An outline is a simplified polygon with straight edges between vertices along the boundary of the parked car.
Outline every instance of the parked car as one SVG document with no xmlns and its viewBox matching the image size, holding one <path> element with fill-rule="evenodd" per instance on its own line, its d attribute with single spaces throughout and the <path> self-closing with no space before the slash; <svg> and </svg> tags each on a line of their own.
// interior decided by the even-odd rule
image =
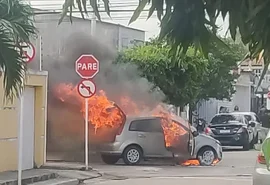
<svg viewBox="0 0 270 185">
<path fill-rule="evenodd" d="M 223 146 L 242 146 L 244 151 L 245 150 L 249 150 L 249 149 L 254 147 L 255 139 L 254 135 L 254 131 L 255 123 L 253 122 L 248 122 L 248 121 L 244 115 L 240 113 L 222 113 L 214 116 L 211 121 L 209 125 L 206 129 L 205 133 L 220 141 Z"/>
<path fill-rule="evenodd" d="M 199 133 L 197 134 L 196 128 L 192 127 L 193 133 L 193 134 L 195 137 L 195 145 L 194 154 L 191 159 L 198 159 L 200 163 L 200 165 L 205 166 L 209 166 L 213 164 L 216 160 L 221 161 L 222 159 L 222 147 L 220 142 L 212 137 L 209 136 L 202 133 Z"/>
<path fill-rule="evenodd" d="M 233 112 L 230 114 L 243 115 L 244 115 L 248 122 L 251 123 L 249 122 L 253 122 L 255 123 L 255 127 L 251 127 L 253 134 L 254 139 L 253 144 L 257 144 L 259 140 L 259 132 L 261 128 L 261 122 L 259 118 L 256 114 L 257 113 L 251 112 Z"/>
<path fill-rule="evenodd" d="M 262 149 L 258 155 L 256 164 L 255 169 L 253 173 L 253 185 L 269 185 L 270 179 L 270 167 L 268 170 L 265 157 L 267 155 L 264 151 L 263 149 Z M 262 145 L 263 147 L 268 148 L 268 152 L 270 149 L 270 141 L 269 143 L 270 137 L 270 131 L 269 131 L 267 136 Z M 267 141 L 268 139 L 268 143 Z"/>
<path fill-rule="evenodd" d="M 120 158 L 123 158 L 124 163 L 128 165 L 134 165 L 139 164 L 142 159 L 153 158 L 176 158 L 183 161 L 189 159 L 193 155 L 194 147 L 194 138 L 191 131 L 189 124 L 185 125 L 178 123 L 187 131 L 186 134 L 180 136 L 179 141 L 182 141 L 177 144 L 177 149 L 167 148 L 166 149 L 164 133 L 162 127 L 162 118 L 158 117 L 127 117 L 125 122 L 115 137 L 114 141 L 110 143 L 103 144 L 100 146 L 101 150 L 101 157 L 104 162 L 108 164 L 113 164 L 117 163 Z"/>
</svg>

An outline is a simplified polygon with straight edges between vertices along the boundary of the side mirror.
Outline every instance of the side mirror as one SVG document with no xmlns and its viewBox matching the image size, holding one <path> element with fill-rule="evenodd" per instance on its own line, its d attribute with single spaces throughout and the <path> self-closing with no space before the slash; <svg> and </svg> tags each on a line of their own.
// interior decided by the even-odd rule
<svg viewBox="0 0 270 185">
<path fill-rule="evenodd" d="M 200 134 L 196 131 L 193 131 L 192 134 L 195 138 L 196 137 Z"/>
<path fill-rule="evenodd" d="M 254 127 L 256 126 L 255 122 L 249 122 L 249 126 Z"/>
</svg>

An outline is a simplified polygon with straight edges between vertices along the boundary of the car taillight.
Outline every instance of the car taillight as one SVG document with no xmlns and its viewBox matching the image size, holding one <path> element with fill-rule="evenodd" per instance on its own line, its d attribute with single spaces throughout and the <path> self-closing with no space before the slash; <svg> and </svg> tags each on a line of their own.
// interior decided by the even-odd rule
<svg viewBox="0 0 270 185">
<path fill-rule="evenodd" d="M 237 127 L 238 131 L 237 129 L 237 133 L 241 133 L 245 131 L 244 130 L 242 127 L 240 128 L 239 129 Z"/>
<path fill-rule="evenodd" d="M 209 135 L 213 133 L 212 132 L 211 128 L 207 127 L 206 126 L 205 133 L 205 134 Z"/>
<path fill-rule="evenodd" d="M 123 130 L 124 126 L 123 125 L 119 127 L 121 128 L 118 129 L 117 135 L 121 135 L 121 134 Z"/>
<path fill-rule="evenodd" d="M 262 164 L 266 164 L 266 161 L 263 153 L 259 153 L 257 159 L 258 163 Z"/>
<path fill-rule="evenodd" d="M 236 128 L 237 129 L 238 129 L 237 132 L 237 133 L 241 133 L 246 132 L 247 128 L 246 127 L 245 127 L 238 128 L 240 129 Z"/>
</svg>

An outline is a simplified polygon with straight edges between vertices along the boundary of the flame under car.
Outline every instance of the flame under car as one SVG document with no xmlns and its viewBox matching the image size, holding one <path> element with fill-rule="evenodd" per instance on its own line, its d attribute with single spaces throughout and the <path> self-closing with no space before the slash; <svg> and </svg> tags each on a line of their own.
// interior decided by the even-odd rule
<svg viewBox="0 0 270 185">
<path fill-rule="evenodd" d="M 146 117 L 126 117 L 125 122 L 117 131 L 113 141 L 105 143 L 100 146 L 101 151 L 101 156 L 103 161 L 108 164 L 116 164 L 121 157 L 126 165 L 135 165 L 140 163 L 142 159 L 151 158 L 173 158 L 179 162 L 184 161 L 190 158 L 193 154 L 194 143 L 190 127 L 184 125 L 177 122 L 179 124 L 174 124 L 175 120 L 169 121 L 162 117 L 156 116 L 150 116 Z M 171 129 L 178 129 L 178 131 L 172 131 L 170 134 Z"/>
</svg>

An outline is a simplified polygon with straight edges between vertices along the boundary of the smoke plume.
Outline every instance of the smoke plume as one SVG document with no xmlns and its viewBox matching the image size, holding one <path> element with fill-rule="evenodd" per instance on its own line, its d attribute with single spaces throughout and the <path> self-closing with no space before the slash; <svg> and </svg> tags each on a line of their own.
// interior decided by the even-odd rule
<svg viewBox="0 0 270 185">
<path fill-rule="evenodd" d="M 80 81 L 80 77 L 75 73 L 75 62 L 78 57 L 83 54 L 93 54 L 100 62 L 100 71 L 94 79 L 97 86 L 97 90 L 104 90 L 109 99 L 117 103 L 118 105 L 120 96 L 129 96 L 134 102 L 143 102 L 148 107 L 153 107 L 164 99 L 163 93 L 157 90 L 152 90 L 154 86 L 144 78 L 140 77 L 140 74 L 136 66 L 131 64 L 112 64 L 117 55 L 117 51 L 109 47 L 105 42 L 95 39 L 84 33 L 73 33 L 64 43 L 63 53 L 60 57 L 53 56 L 45 58 L 44 67 L 45 70 L 49 71 L 49 83 L 48 106 L 48 149 L 52 150 L 71 151 L 83 149 L 84 131 L 84 121 L 79 108 L 75 106 L 67 108 L 55 103 L 55 98 L 51 92 L 59 83 L 71 83 L 75 85 Z M 128 111 L 121 107 L 126 114 Z"/>
</svg>

